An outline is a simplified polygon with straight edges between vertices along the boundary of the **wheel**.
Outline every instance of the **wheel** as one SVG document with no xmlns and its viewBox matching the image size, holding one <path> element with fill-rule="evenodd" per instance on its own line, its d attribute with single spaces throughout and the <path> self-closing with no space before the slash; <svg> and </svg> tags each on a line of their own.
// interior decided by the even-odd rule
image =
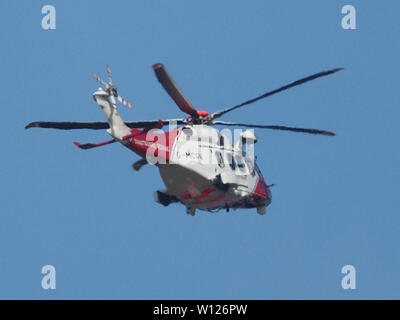
<svg viewBox="0 0 400 320">
<path fill-rule="evenodd" d="M 266 211 L 266 207 L 264 206 L 260 206 L 262 207 L 257 207 L 257 213 L 261 215 L 264 215 Z"/>
<path fill-rule="evenodd" d="M 186 213 L 192 216 L 196 215 L 195 214 L 195 210 L 197 209 L 191 207 L 187 207 L 186 209 Z"/>
</svg>

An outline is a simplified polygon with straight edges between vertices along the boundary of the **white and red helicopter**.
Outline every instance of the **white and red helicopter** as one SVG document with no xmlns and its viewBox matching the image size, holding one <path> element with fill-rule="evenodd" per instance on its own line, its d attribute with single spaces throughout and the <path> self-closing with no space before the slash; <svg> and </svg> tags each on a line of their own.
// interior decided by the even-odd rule
<svg viewBox="0 0 400 320">
<path fill-rule="evenodd" d="M 116 100 L 131 108 L 132 104 L 118 94 L 112 80 L 111 68 L 107 66 L 108 83 L 95 74 L 91 75 L 105 87 L 94 92 L 93 97 L 102 110 L 107 120 L 106 122 L 54 122 L 42 121 L 29 123 L 25 128 L 39 127 L 69 130 L 74 129 L 106 129 L 113 139 L 105 142 L 81 144 L 74 142 L 77 147 L 85 150 L 118 142 L 142 157 L 132 165 L 136 171 L 149 162 L 156 165 L 167 189 L 155 191 L 155 201 L 165 206 L 176 202 L 185 205 L 187 214 L 194 215 L 196 210 L 216 211 L 220 209 L 255 208 L 259 214 L 265 214 L 265 209 L 271 202 L 271 191 L 247 147 L 252 145 L 258 140 L 251 129 L 240 133 L 238 141 L 233 143 L 212 126 L 228 126 L 281 130 L 329 136 L 335 136 L 331 131 L 272 125 L 259 125 L 220 121 L 216 119 L 227 113 L 303 83 L 341 71 L 341 67 L 317 73 L 291 83 L 229 108 L 223 109 L 210 114 L 205 111 L 196 110 L 192 104 L 183 94 L 161 63 L 152 65 L 157 79 L 182 111 L 189 115 L 187 118 L 162 120 L 124 122 L 117 111 Z M 170 124 L 170 130 L 163 132 L 160 128 Z M 175 125 L 171 130 L 171 123 Z"/>
</svg>

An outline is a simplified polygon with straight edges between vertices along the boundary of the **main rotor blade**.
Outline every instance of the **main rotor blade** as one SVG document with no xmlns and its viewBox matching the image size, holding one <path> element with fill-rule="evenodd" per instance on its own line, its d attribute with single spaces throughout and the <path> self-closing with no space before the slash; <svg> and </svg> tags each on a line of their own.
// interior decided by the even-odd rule
<svg viewBox="0 0 400 320">
<path fill-rule="evenodd" d="M 211 114 L 211 118 L 214 119 L 220 117 L 224 114 L 239 108 L 270 96 L 277 93 L 302 84 L 309 81 L 325 76 L 335 73 L 344 69 L 342 68 L 337 68 L 326 71 L 323 71 L 304 78 L 300 79 L 289 84 L 263 94 L 255 98 L 246 101 L 242 103 L 229 108 L 223 109 L 218 111 Z"/>
<path fill-rule="evenodd" d="M 38 127 L 39 128 L 48 128 L 65 130 L 80 129 L 91 129 L 95 130 L 102 129 L 108 129 L 110 125 L 106 122 L 57 122 L 41 121 L 33 122 L 27 125 L 25 128 L 26 129 Z M 159 120 L 144 120 L 142 121 L 137 121 L 125 122 L 126 125 L 131 128 L 146 128 L 157 127 L 159 124 Z M 167 125 L 170 123 L 175 123 L 178 125 L 184 124 L 183 119 L 167 119 L 162 121 L 163 126 Z"/>
<path fill-rule="evenodd" d="M 43 121 L 39 121 L 37 122 L 33 122 L 28 124 L 25 128 L 26 129 L 38 127 L 41 128 L 49 128 L 66 130 L 77 129 L 108 129 L 109 127 L 108 123 L 106 122 L 57 122 Z"/>
<path fill-rule="evenodd" d="M 199 117 L 196 110 L 191 103 L 183 94 L 177 85 L 167 71 L 163 64 L 157 63 L 152 66 L 158 80 L 170 96 L 175 102 L 182 111 L 196 118 Z"/>
<path fill-rule="evenodd" d="M 314 129 L 306 128 L 301 128 L 284 126 L 276 125 L 265 125 L 247 124 L 230 122 L 220 121 L 213 121 L 212 124 L 216 125 L 233 126 L 237 126 L 255 128 L 269 129 L 276 130 L 282 130 L 286 131 L 299 132 L 311 134 L 316 134 L 330 136 L 335 136 L 335 133 L 325 130 Z"/>
</svg>

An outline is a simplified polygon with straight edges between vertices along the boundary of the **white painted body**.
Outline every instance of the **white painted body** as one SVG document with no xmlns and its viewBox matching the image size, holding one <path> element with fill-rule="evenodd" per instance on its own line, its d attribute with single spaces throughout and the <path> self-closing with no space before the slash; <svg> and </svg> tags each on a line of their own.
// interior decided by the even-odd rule
<svg viewBox="0 0 400 320">
<path fill-rule="evenodd" d="M 253 196 L 258 182 L 262 178 L 251 157 L 242 155 L 242 149 L 233 146 L 228 138 L 223 138 L 223 145 L 218 144 L 222 135 L 213 127 L 205 125 L 189 125 L 181 128 L 173 146 L 168 164 L 158 166 L 163 180 L 167 188 L 167 193 L 176 197 L 187 207 L 208 210 L 220 208 L 257 207 L 268 205 L 270 201 L 270 192 L 264 202 L 255 202 Z M 220 176 L 220 182 L 226 186 L 222 189 L 217 187 L 216 181 Z M 235 160 L 235 165 L 230 165 L 232 155 Z M 192 131 L 189 141 L 187 131 Z M 214 137 L 210 143 L 206 137 Z M 198 137 L 202 137 L 199 142 Z"/>
</svg>

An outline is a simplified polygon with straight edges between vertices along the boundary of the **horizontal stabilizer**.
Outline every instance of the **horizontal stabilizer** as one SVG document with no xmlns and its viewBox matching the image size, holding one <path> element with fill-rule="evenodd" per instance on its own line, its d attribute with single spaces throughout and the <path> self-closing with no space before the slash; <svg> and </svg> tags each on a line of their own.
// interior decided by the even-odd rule
<svg viewBox="0 0 400 320">
<path fill-rule="evenodd" d="M 81 144 L 78 142 L 74 142 L 75 145 L 81 149 L 85 150 L 94 148 L 106 145 L 111 144 L 117 141 L 114 139 L 112 140 L 106 141 L 98 143 L 91 143 Z"/>
<path fill-rule="evenodd" d="M 147 160 L 145 159 L 141 159 L 137 161 L 132 165 L 132 166 L 135 171 L 139 171 L 144 165 L 148 164 Z"/>
</svg>

